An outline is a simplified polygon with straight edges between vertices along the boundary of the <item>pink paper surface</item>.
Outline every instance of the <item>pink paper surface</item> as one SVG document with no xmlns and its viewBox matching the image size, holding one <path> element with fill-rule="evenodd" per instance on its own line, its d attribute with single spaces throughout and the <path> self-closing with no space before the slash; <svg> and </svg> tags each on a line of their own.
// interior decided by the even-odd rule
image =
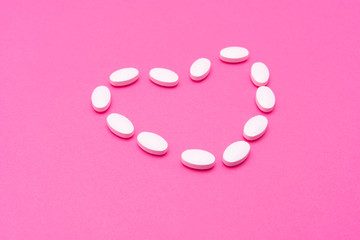
<svg viewBox="0 0 360 240">
<path fill-rule="evenodd" d="M 204 0 L 160 1 L 129 1 L 1 1 L 0 9 L 0 239 L 87 239 L 329 239 L 360 239 L 360 233 L 360 113 L 359 109 L 360 69 L 360 1 L 208 1 Z M 257 61 L 265 62 L 271 72 L 269 87 L 273 89 L 277 101 L 274 111 L 267 115 L 270 127 L 262 138 L 252 143 L 250 156 L 242 165 L 229 169 L 221 161 L 223 151 L 232 141 L 243 140 L 242 129 L 248 118 L 261 113 L 254 102 L 256 87 L 249 81 L 250 66 Z M 106 128 L 106 116 L 113 112 L 124 114 L 134 123 L 136 134 L 145 131 L 157 132 L 169 142 L 169 152 L 163 157 L 149 156 L 137 146 L 135 136 L 129 140 L 119 139 Z M 216 155 L 216 165 L 211 171 L 197 171 L 186 168 L 180 162 L 181 152 L 190 148 L 201 148 Z M 180 81 L 176 88 L 169 89 L 157 86 L 149 81 L 148 72 L 152 67 L 166 67 L 178 73 Z M 109 74 L 122 67 L 137 67 L 140 72 L 140 79 L 130 87 L 116 88 L 109 85 Z M 90 98 L 92 90 L 99 85 L 108 85 L 112 94 L 112 104 L 106 113 L 98 114 L 91 107 Z M 218 59 L 219 51 L 226 46 L 241 46 L 250 49 L 250 58 L 242 64 L 225 64 Z M 209 58 L 213 64 L 210 75 L 203 82 L 192 82 L 189 77 L 189 67 L 199 57 Z"/>
</svg>

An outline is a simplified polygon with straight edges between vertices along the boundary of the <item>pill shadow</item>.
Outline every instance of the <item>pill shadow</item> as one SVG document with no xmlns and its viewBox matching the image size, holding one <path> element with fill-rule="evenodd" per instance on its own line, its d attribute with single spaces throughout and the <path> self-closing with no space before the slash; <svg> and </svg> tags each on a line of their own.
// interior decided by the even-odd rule
<svg viewBox="0 0 360 240">
<path fill-rule="evenodd" d="M 261 114 L 262 114 L 267 116 L 276 112 L 277 107 L 276 106 L 276 102 L 274 108 L 269 112 L 264 112 L 258 108 L 260 107 L 257 106 L 256 99 L 254 102 L 254 106 L 257 108 L 260 113 Z"/>
<path fill-rule="evenodd" d="M 153 83 L 151 84 L 156 86 L 159 87 L 166 89 L 176 89 L 177 87 L 180 83 L 179 81 L 175 86 L 166 86 L 158 84 L 150 80 L 150 82 Z"/>
<path fill-rule="evenodd" d="M 110 105 L 105 111 L 99 112 L 95 110 L 90 101 L 90 107 L 93 113 L 94 113 L 94 117 L 96 115 L 104 115 L 109 112 L 110 109 L 112 104 L 110 102 Z"/>
<path fill-rule="evenodd" d="M 196 84 L 200 84 L 204 82 L 208 82 L 206 81 L 211 75 L 211 71 L 212 73 L 211 69 L 208 74 L 203 79 L 199 80 L 193 80 L 189 75 L 189 79 L 192 80 L 190 81 Z"/>
<path fill-rule="evenodd" d="M 139 149 L 140 149 L 143 154 L 147 156 L 151 156 L 155 158 L 165 158 L 169 151 L 169 150 L 163 154 L 162 155 L 158 155 L 147 152 L 139 146 L 140 145 L 136 143 L 136 144 L 138 148 Z"/>
<path fill-rule="evenodd" d="M 113 138 L 119 140 L 119 141 L 123 141 L 127 142 L 128 141 L 132 141 L 132 139 L 134 139 L 135 134 L 134 134 L 130 137 L 129 138 L 125 138 L 118 136 L 112 132 L 108 126 L 106 124 L 105 127 L 110 134 Z"/>
<path fill-rule="evenodd" d="M 213 171 L 214 168 L 216 168 L 216 163 L 212 168 L 208 169 L 197 169 L 189 167 L 185 165 L 181 162 L 181 158 L 179 162 L 179 164 L 185 169 L 185 171 L 197 172 L 203 174 L 209 173 Z"/>
<path fill-rule="evenodd" d="M 222 164 L 224 169 L 232 171 L 235 171 L 239 169 L 244 167 L 250 159 L 250 162 L 251 160 L 251 155 L 252 155 L 250 151 L 247 157 L 243 162 L 239 164 L 234 166 L 230 166 L 230 167 L 226 165 L 221 161 Z"/>
</svg>

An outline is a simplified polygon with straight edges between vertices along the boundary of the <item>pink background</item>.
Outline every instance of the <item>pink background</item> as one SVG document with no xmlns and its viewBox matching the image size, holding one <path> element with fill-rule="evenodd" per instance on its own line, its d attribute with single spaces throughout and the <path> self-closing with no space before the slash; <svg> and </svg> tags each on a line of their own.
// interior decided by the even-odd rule
<svg viewBox="0 0 360 240">
<path fill-rule="evenodd" d="M 193 1 L 128 1 L 1 1 L 0 9 L 0 239 L 87 239 L 360 239 L 360 155 L 359 150 L 360 26 L 360 1 Z M 221 155 L 228 144 L 242 139 L 242 129 L 247 119 L 259 113 L 254 100 L 256 88 L 249 79 L 250 66 L 258 60 L 267 64 L 271 73 L 270 86 L 276 94 L 277 104 L 273 112 L 268 114 L 269 128 L 263 138 L 251 144 L 252 151 L 247 161 L 239 167 L 229 169 L 221 163 Z M 132 119 L 137 132 L 153 131 L 167 139 L 170 148 L 166 157 L 154 157 L 140 150 L 134 138 L 123 140 L 110 133 L 105 124 L 106 115 L 116 111 Z M 113 98 L 112 107 L 104 114 L 98 114 L 91 109 L 90 94 L 97 85 L 109 85 L 108 77 L 114 70 L 130 66 L 140 69 L 140 78 L 135 84 L 125 88 L 110 88 Z M 213 170 L 200 172 L 185 168 L 180 161 L 181 152 L 189 148 L 200 148 L 212 152 L 217 158 Z M 180 75 L 180 84 L 174 89 L 159 88 L 148 80 L 148 71 L 153 67 L 167 67 Z M 251 56 L 244 64 L 224 64 L 218 58 L 220 48 L 239 44 L 249 49 Z M 212 62 L 212 71 L 205 81 L 196 84 L 188 78 L 191 62 L 200 57 L 208 57 Z"/>
</svg>

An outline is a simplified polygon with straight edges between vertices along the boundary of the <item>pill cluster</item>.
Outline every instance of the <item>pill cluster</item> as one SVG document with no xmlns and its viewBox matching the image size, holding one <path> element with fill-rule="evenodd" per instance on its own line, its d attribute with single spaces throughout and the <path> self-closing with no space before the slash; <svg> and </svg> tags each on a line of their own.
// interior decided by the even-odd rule
<svg viewBox="0 0 360 240">
<path fill-rule="evenodd" d="M 266 117 L 262 115 L 258 115 L 249 119 L 246 123 L 243 130 L 243 135 L 246 141 L 238 141 L 231 144 L 226 148 L 223 154 L 223 162 L 226 166 L 231 167 L 236 166 L 245 161 L 249 154 L 250 150 L 250 144 L 247 141 L 252 141 L 259 139 L 265 132 L 268 125 L 268 121 Z M 257 107 L 263 112 L 271 112 L 275 105 L 275 96 L 272 90 L 266 86 L 269 80 L 270 73 L 266 65 L 260 62 L 256 62 L 251 66 L 250 77 L 254 85 L 258 87 L 255 98 Z M 190 168 L 202 170 L 209 169 L 213 167 L 215 163 L 215 156 L 207 151 L 196 149 L 188 149 L 183 152 L 181 156 L 181 162 L 186 166 Z M 155 155 L 164 155 L 168 149 L 168 144 L 166 140 L 157 134 L 150 132 L 142 132 L 137 135 L 137 142 L 140 148 L 146 152 Z M 134 127 L 131 121 L 123 115 L 116 113 L 112 113 L 107 116 L 107 125 L 111 132 L 117 136 L 123 138 L 131 138 L 134 133 Z M 152 68 L 149 73 L 149 77 L 152 82 L 163 87 L 174 87 L 178 84 L 179 76 L 174 72 L 168 69 L 162 68 Z M 116 87 L 129 85 L 137 81 L 140 72 L 135 68 L 124 68 L 113 72 L 110 76 L 110 84 Z M 95 111 L 100 112 L 104 112 L 109 108 L 111 101 L 111 94 L 109 89 L 105 86 L 98 86 L 93 90 L 91 98 L 92 105 Z M 220 58 L 223 62 L 230 63 L 238 63 L 248 60 L 249 52 L 246 48 L 240 47 L 228 47 L 220 50 Z M 194 81 L 199 81 L 203 80 L 208 76 L 211 66 L 210 60 L 206 58 L 199 58 L 190 66 L 190 78 Z"/>
</svg>

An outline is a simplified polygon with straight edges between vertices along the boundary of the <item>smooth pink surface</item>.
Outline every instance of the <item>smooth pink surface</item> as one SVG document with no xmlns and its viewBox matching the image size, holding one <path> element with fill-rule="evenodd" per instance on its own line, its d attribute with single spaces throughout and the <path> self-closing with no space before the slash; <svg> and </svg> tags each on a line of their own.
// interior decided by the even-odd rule
<svg viewBox="0 0 360 240">
<path fill-rule="evenodd" d="M 360 24 L 360 1 L 199 1 L 193 0 L 171 1 L 3 1 L 0 5 L 0 239 L 87 239 L 360 239 L 360 126 L 359 96 L 360 82 Z M 242 130 L 247 119 L 260 113 L 254 101 L 256 89 L 249 77 L 250 65 L 258 60 L 266 63 L 271 73 L 269 85 L 276 95 L 277 104 L 273 112 L 267 115 L 270 127 L 262 138 L 252 143 L 249 157 L 240 167 L 228 168 L 220 161 L 224 150 L 232 142 L 243 139 Z M 140 150 L 134 138 L 127 140 L 116 137 L 106 127 L 106 115 L 112 112 L 123 114 L 132 120 L 136 134 L 142 131 L 152 131 L 164 137 L 169 142 L 169 152 L 163 157 L 152 156 Z M 201 148 L 216 155 L 216 166 L 209 171 L 197 171 L 184 167 L 180 161 L 181 152 L 189 148 Z M 124 88 L 111 88 L 108 77 L 114 70 L 132 65 L 140 70 L 140 79 L 134 84 Z M 159 66 L 173 70 L 180 75 L 179 86 L 170 89 L 154 85 L 148 78 L 149 69 Z M 105 84 L 112 90 L 112 103 L 106 114 L 98 114 L 91 107 L 90 96 L 94 87 Z M 245 63 L 227 65 L 218 59 L 220 49 L 234 44 L 248 48 L 251 56 Z M 199 56 L 212 60 L 212 68 L 208 78 L 201 82 L 194 82 L 189 77 L 189 67 Z"/>
</svg>

